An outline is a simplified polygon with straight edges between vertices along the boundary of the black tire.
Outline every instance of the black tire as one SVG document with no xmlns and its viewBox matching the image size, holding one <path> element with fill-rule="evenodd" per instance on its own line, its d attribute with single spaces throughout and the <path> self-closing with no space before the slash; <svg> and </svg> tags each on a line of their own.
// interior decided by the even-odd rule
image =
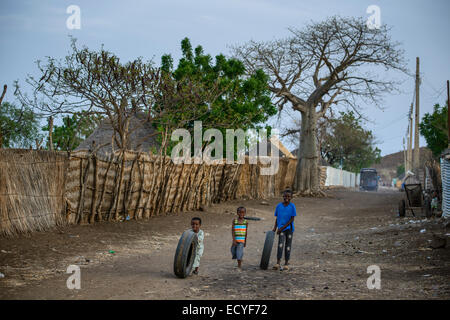
<svg viewBox="0 0 450 320">
<path fill-rule="evenodd" d="M 399 204 L 399 216 L 401 217 L 405 217 L 406 211 L 405 204 L 405 200 L 401 200 Z"/>
<path fill-rule="evenodd" d="M 260 264 L 260 268 L 264 270 L 267 270 L 270 261 L 270 257 L 274 241 L 275 236 L 275 232 L 271 231 L 266 232 L 266 236 L 263 250 Z"/>
<path fill-rule="evenodd" d="M 181 278 L 185 278 L 190 275 L 195 257 L 197 249 L 198 242 L 197 238 L 197 234 L 191 230 L 186 230 L 181 236 L 175 253 L 174 262 L 174 272 L 177 277 Z"/>
</svg>

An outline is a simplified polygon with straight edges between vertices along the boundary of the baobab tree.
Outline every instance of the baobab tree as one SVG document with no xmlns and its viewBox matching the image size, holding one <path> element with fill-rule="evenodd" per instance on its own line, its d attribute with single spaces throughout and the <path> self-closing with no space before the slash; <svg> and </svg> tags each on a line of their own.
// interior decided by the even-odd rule
<svg viewBox="0 0 450 320">
<path fill-rule="evenodd" d="M 243 45 L 233 46 L 233 54 L 244 62 L 250 72 L 261 69 L 270 76 L 269 88 L 273 94 L 280 111 L 287 104 L 301 114 L 299 159 L 297 167 L 294 189 L 310 195 L 319 195 L 319 178 L 317 136 L 317 123 L 333 106 L 339 104 L 360 113 L 358 101 L 372 102 L 380 108 L 381 95 L 395 90 L 397 81 L 386 79 L 386 70 L 406 71 L 403 54 L 398 43 L 391 40 L 388 27 L 384 25 L 379 28 L 369 29 L 362 18 L 331 17 L 322 22 L 312 23 L 301 29 L 289 28 L 290 36 L 277 40 L 263 42 L 251 41 Z M 383 73 L 378 72 L 380 68 L 384 68 Z"/>
</svg>

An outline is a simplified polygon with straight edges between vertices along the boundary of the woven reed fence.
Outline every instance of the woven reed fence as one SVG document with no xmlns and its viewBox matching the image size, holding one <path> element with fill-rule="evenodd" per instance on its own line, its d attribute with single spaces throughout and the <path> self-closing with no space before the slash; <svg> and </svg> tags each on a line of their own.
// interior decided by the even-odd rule
<svg viewBox="0 0 450 320">
<path fill-rule="evenodd" d="M 236 164 L 183 164 L 175 165 L 169 157 L 163 158 L 145 153 L 127 151 L 122 156 L 119 151 L 108 157 L 97 155 L 82 150 L 71 153 L 67 177 L 66 192 L 68 219 L 70 223 L 92 223 L 96 221 L 115 221 L 127 218 L 132 219 L 148 218 L 152 216 L 199 209 L 201 206 L 224 201 L 235 198 L 242 165 Z"/>
<path fill-rule="evenodd" d="M 68 164 L 68 154 L 59 152 L 16 149 L 0 149 L 0 234 L 11 236 L 15 234 L 33 231 L 42 231 L 47 230 L 57 225 L 64 224 L 66 220 L 64 215 L 65 203 L 64 197 L 65 175 Z"/>
<path fill-rule="evenodd" d="M 278 172 L 271 176 L 260 175 L 261 164 L 249 164 L 247 159 L 245 164 L 227 164 L 223 162 L 212 164 L 183 164 L 175 165 L 170 158 L 163 158 L 145 153 L 127 151 L 123 155 L 119 152 L 109 156 L 96 155 L 83 150 L 70 153 L 30 150 L 14 150 L 8 149 L 0 151 L 0 233 L 8 235 L 32 231 L 45 230 L 64 223 L 81 224 L 99 221 L 116 221 L 124 219 L 145 219 L 153 216 L 200 209 L 202 206 L 234 199 L 255 199 L 279 196 L 284 189 L 292 188 L 297 159 L 280 158 Z"/>
<path fill-rule="evenodd" d="M 319 180 L 320 182 L 320 186 L 322 189 L 325 185 L 327 176 L 327 167 L 325 166 L 320 166 L 320 176 Z"/>
<path fill-rule="evenodd" d="M 280 196 L 282 192 L 287 189 L 292 189 L 296 170 L 297 159 L 293 158 L 279 158 L 279 168 L 275 175 L 260 175 L 262 164 L 249 164 L 247 158 L 245 163 L 242 167 L 236 195 L 237 198 L 258 199 L 262 199 Z"/>
</svg>

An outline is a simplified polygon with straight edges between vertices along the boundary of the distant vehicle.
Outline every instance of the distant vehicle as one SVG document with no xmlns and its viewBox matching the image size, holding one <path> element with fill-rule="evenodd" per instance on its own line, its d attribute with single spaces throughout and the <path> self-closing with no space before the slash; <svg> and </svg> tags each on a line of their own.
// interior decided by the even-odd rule
<svg viewBox="0 0 450 320">
<path fill-rule="evenodd" d="M 370 168 L 362 168 L 360 172 L 360 190 L 369 191 L 377 191 L 378 189 L 378 183 L 379 177 L 378 177 L 376 169 Z"/>
</svg>

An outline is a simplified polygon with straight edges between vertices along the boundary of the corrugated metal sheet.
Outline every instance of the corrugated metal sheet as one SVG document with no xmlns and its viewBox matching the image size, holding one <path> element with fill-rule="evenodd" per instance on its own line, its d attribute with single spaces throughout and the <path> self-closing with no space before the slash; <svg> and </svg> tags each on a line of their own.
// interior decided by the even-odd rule
<svg viewBox="0 0 450 320">
<path fill-rule="evenodd" d="M 425 172 L 424 185 L 424 189 L 426 190 L 428 189 L 433 190 L 434 188 L 431 177 L 431 175 L 429 167 L 425 167 Z"/>
<path fill-rule="evenodd" d="M 443 217 L 450 218 L 450 160 L 443 158 L 441 158 L 441 168 L 442 188 L 442 192 L 443 196 L 442 203 Z"/>
</svg>

